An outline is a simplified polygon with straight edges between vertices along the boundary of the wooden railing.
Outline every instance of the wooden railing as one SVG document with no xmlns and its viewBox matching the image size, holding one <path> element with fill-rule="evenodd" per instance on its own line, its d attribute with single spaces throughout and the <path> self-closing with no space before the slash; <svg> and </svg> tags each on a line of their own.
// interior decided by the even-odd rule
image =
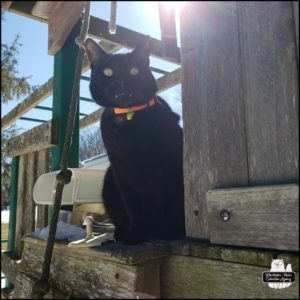
<svg viewBox="0 0 300 300">
<path fill-rule="evenodd" d="M 7 153 L 11 156 L 19 156 L 18 182 L 17 193 L 16 229 L 15 236 L 15 255 L 20 257 L 22 252 L 22 245 L 21 240 L 23 236 L 39 228 L 42 228 L 46 226 L 48 222 L 48 210 L 47 206 L 35 204 L 33 198 L 33 188 L 36 181 L 39 176 L 49 171 L 50 159 L 49 149 L 53 146 L 57 144 L 57 121 L 51 120 L 24 133 L 10 140 L 7 145 Z M 36 213 L 36 207 L 37 209 L 37 216 Z"/>
</svg>

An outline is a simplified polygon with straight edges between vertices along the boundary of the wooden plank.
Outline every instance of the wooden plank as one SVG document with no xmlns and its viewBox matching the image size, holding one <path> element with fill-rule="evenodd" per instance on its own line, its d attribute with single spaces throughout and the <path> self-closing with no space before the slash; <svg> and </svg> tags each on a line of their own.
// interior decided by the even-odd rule
<svg viewBox="0 0 300 300">
<path fill-rule="evenodd" d="M 5 274 L 6 278 L 12 282 L 14 282 L 16 277 L 17 271 L 17 262 L 18 260 L 13 256 L 11 252 L 7 251 L 1 251 L 1 273 Z"/>
<path fill-rule="evenodd" d="M 12 1 L 12 3 L 8 10 L 11 12 L 15 13 L 24 17 L 30 18 L 41 22 L 46 22 L 47 20 L 43 18 L 37 17 L 31 14 L 31 12 L 33 8 L 36 3 L 36 1 Z"/>
<path fill-rule="evenodd" d="M 13 1 L 1 1 L 1 8 L 5 9 L 9 9 Z"/>
<path fill-rule="evenodd" d="M 299 199 L 299 185 L 279 185 L 277 186 L 270 186 L 247 188 L 226 189 L 212 190 L 207 193 L 208 215 L 211 242 L 220 244 L 244 246 L 299 251 L 299 213 L 298 209 Z M 219 213 L 224 209 L 230 212 L 230 219 L 226 222 L 222 221 Z"/>
<path fill-rule="evenodd" d="M 104 260 L 99 256 L 90 256 L 89 254 L 93 253 L 92 249 L 86 249 L 85 254 L 75 254 L 79 249 L 70 248 L 65 245 L 55 244 L 52 259 L 50 275 L 50 283 L 68 294 L 72 292 L 79 297 L 84 298 L 96 298 L 100 299 L 107 298 L 133 298 L 133 293 L 137 292 L 142 293 L 153 293 L 159 296 L 159 279 L 155 278 L 158 274 L 159 266 L 159 262 L 151 260 L 145 262 L 141 264 L 132 265 L 117 263 L 112 259 Z M 44 256 L 45 246 L 41 247 L 36 243 L 28 243 L 26 238 L 20 269 L 25 273 L 34 277 L 39 277 L 42 269 L 42 261 Z M 97 253 L 102 253 L 98 249 Z M 99 247 L 100 249 L 105 247 Z"/>
<path fill-rule="evenodd" d="M 272 262 L 272 259 L 279 258 L 276 251 L 269 251 L 267 250 L 263 251 L 259 249 L 251 249 L 230 247 L 225 247 L 221 249 L 221 259 L 224 261 L 246 264 L 258 266 L 270 267 Z M 286 259 L 284 263 L 287 263 Z"/>
<path fill-rule="evenodd" d="M 157 241 L 158 242 L 151 242 L 145 243 L 132 247 L 124 245 L 117 243 L 105 246 L 89 248 L 79 248 L 67 247 L 66 245 L 57 243 L 54 248 L 55 253 L 59 255 L 63 253 L 66 255 L 79 258 L 83 257 L 88 257 L 92 259 L 99 260 L 104 260 L 122 264 L 134 265 L 138 264 L 143 263 L 148 260 L 156 259 L 164 256 L 169 255 L 169 248 L 167 243 L 162 241 L 161 242 Z M 25 244 L 28 244 L 30 248 L 35 247 L 41 249 L 45 249 L 46 245 L 45 241 L 33 238 L 27 237 L 23 239 Z"/>
<path fill-rule="evenodd" d="M 21 257 L 21 255 L 23 247 L 21 240 L 25 232 L 23 225 L 24 220 L 23 219 L 27 217 L 24 213 L 25 209 L 25 198 L 26 188 L 28 161 L 28 155 L 21 155 L 19 161 L 18 186 L 17 208 L 16 219 L 16 223 L 15 250 L 15 254 L 17 257 Z"/>
<path fill-rule="evenodd" d="M 178 84 L 180 84 L 181 80 L 181 69 L 179 68 L 157 79 L 156 81 L 158 89 L 158 93 L 160 93 Z M 99 122 L 102 116 L 104 109 L 105 108 L 100 108 L 91 114 L 81 119 L 79 125 L 80 129 L 86 128 L 87 127 L 94 123 Z"/>
<path fill-rule="evenodd" d="M 297 53 L 298 63 L 299 65 L 299 1 L 293 1 L 293 7 L 294 17 L 295 29 L 296 37 L 297 49 Z"/>
<path fill-rule="evenodd" d="M 135 48 L 142 39 L 143 39 L 144 35 L 140 33 L 133 31 L 121 26 L 117 26 L 116 34 L 112 35 L 108 33 L 108 22 L 104 20 L 91 16 L 90 21 L 88 34 L 92 37 L 105 40 L 111 43 L 117 44 L 130 49 Z M 180 64 L 180 48 L 177 47 L 173 49 L 173 53 L 168 53 L 169 57 L 165 57 L 164 54 L 163 43 L 159 40 L 151 38 L 150 45 L 150 54 L 154 56 L 165 60 L 174 63 Z"/>
<path fill-rule="evenodd" d="M 37 159 L 38 154 L 37 152 L 28 153 L 27 171 L 26 174 L 27 178 L 26 182 L 26 186 L 24 209 L 23 214 L 27 217 L 23 218 L 23 226 L 25 234 L 29 233 L 35 230 L 35 205 L 32 194 L 33 194 L 33 190 L 34 184 L 37 178 L 36 174 L 37 168 Z"/>
<path fill-rule="evenodd" d="M 156 80 L 157 85 L 158 89 L 158 93 L 160 93 L 164 91 L 181 83 L 181 68 L 177 68 L 177 69 L 163 76 L 162 76 Z"/>
<path fill-rule="evenodd" d="M 97 122 L 100 122 L 100 120 L 104 111 L 104 108 L 101 108 L 99 109 L 85 117 L 81 119 L 80 118 L 79 125 L 80 129 L 86 128 L 87 127 Z"/>
<path fill-rule="evenodd" d="M 262 272 L 269 271 L 271 267 L 262 267 L 246 265 L 192 257 L 182 256 L 170 256 L 161 260 L 161 298 L 178 299 L 249 299 L 281 299 L 298 298 L 299 294 L 299 276 L 296 272 L 296 281 L 288 288 L 279 290 L 270 288 L 267 284 L 262 282 Z"/>
<path fill-rule="evenodd" d="M 52 95 L 53 80 L 51 77 L 48 81 L 37 89 L 22 102 L 19 104 L 6 115 L 2 118 L 1 126 L 1 130 L 3 130 L 33 108 L 47 98 Z"/>
<path fill-rule="evenodd" d="M 49 149 L 43 149 L 45 150 L 40 150 L 38 153 L 37 176 L 37 178 L 43 174 L 48 172 L 49 171 L 50 157 Z M 36 227 L 35 229 L 43 228 L 47 226 L 48 224 L 48 206 L 46 205 L 37 205 L 37 216 Z"/>
<path fill-rule="evenodd" d="M 31 11 L 31 14 L 37 17 L 39 17 L 48 20 L 48 19 L 57 8 L 61 6 L 61 1 L 36 1 L 35 5 L 34 6 Z"/>
<path fill-rule="evenodd" d="M 173 49 L 177 47 L 177 36 L 176 31 L 175 14 L 175 10 L 173 9 L 169 9 L 164 3 L 160 2 L 158 2 L 159 14 L 160 27 L 161 35 L 161 40 L 164 46 L 164 55 L 168 57 L 170 52 L 171 54 L 173 50 Z"/>
<path fill-rule="evenodd" d="M 70 33 L 72 29 L 78 20 L 84 7 L 84 1 L 70 1 L 66 2 L 61 0 L 60 6 L 56 7 L 51 15 L 48 20 L 48 55 L 54 55 L 61 49 Z"/>
<path fill-rule="evenodd" d="M 48 122 L 38 126 L 20 135 L 9 140 L 7 144 L 7 152 L 9 156 L 17 156 L 48 148 L 58 144 L 58 135 L 57 128 L 58 122 L 55 120 L 50 120 Z"/>
<path fill-rule="evenodd" d="M 254 2 L 238 2 L 239 26 L 240 36 L 243 85 L 243 95 L 245 103 L 247 139 L 247 147 L 249 167 L 249 185 L 261 185 L 291 183 L 299 182 L 299 101 L 298 70 L 295 40 L 294 18 L 291 2 Z"/>
<path fill-rule="evenodd" d="M 242 99 L 241 67 L 240 66 L 236 6 L 236 2 L 189 2 L 181 8 L 182 81 L 184 133 L 185 207 L 186 229 L 187 236 L 205 239 L 209 238 L 206 197 L 206 191 L 212 188 L 247 185 L 248 181 L 247 167 L 246 136 L 244 125 L 244 109 Z"/>
</svg>

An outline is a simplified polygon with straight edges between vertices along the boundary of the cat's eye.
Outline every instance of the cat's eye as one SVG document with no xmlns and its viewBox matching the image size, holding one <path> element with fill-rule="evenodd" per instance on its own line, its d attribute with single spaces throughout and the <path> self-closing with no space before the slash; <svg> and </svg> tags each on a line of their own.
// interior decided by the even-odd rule
<svg viewBox="0 0 300 300">
<path fill-rule="evenodd" d="M 134 76 L 138 74 L 139 73 L 139 69 L 135 67 L 134 67 L 132 68 L 131 68 L 129 73 L 131 73 L 129 74 Z"/>
<path fill-rule="evenodd" d="M 105 68 L 103 71 L 104 75 L 108 77 L 109 77 L 113 76 L 113 72 L 114 73 L 112 69 L 108 68 Z"/>
</svg>

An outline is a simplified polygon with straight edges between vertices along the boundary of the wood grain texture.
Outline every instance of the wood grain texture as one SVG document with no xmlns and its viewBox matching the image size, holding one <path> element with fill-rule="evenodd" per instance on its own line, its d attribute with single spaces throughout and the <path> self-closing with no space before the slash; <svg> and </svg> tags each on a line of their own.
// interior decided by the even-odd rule
<svg viewBox="0 0 300 300">
<path fill-rule="evenodd" d="M 60 1 L 36 1 L 35 5 L 34 6 L 31 11 L 31 14 L 37 17 L 39 17 L 48 20 L 48 19 L 56 9 L 58 7 L 62 4 L 61 3 Z"/>
<path fill-rule="evenodd" d="M 181 15 L 182 74 L 184 141 L 184 168 L 186 232 L 189 237 L 194 237 L 208 239 L 209 235 L 207 215 L 206 191 L 212 188 L 247 185 L 248 179 L 247 169 L 246 136 L 244 125 L 244 108 L 241 100 L 242 96 L 241 67 L 240 68 L 236 2 L 189 2 L 182 8 Z"/>
<path fill-rule="evenodd" d="M 221 254 L 221 259 L 224 261 L 232 262 L 237 263 L 253 265 L 258 266 L 270 267 L 271 265 L 272 259 L 279 258 L 278 256 L 277 258 L 278 252 L 279 251 L 273 251 L 252 249 L 242 248 L 226 247 L 222 247 Z"/>
<path fill-rule="evenodd" d="M 299 107 L 299 92 L 295 34 L 293 8 L 292 3 L 287 1 L 281 2 L 254 2 L 237 2 L 238 9 L 243 85 L 243 96 L 245 103 L 247 138 L 247 147 L 249 167 L 249 185 L 258 185 L 294 183 L 299 182 L 299 125 L 298 121 Z"/>
<path fill-rule="evenodd" d="M 53 11 L 48 20 L 48 55 L 55 55 L 63 46 L 71 31 L 78 20 L 84 7 L 84 1 L 61 1 L 59 6 L 55 7 Z"/>
<path fill-rule="evenodd" d="M 15 248 L 15 254 L 17 257 L 21 257 L 22 249 L 23 248 L 21 240 L 23 236 L 25 233 L 25 229 L 23 226 L 26 215 L 24 214 L 25 208 L 25 199 L 26 187 L 27 177 L 28 159 L 28 155 L 21 155 L 19 161 L 18 186 L 17 201 L 16 224 Z"/>
<path fill-rule="evenodd" d="M 159 297 L 159 281 L 157 277 L 159 268 L 158 261 L 153 260 L 149 260 L 133 265 L 118 263 L 113 259 L 109 259 L 108 255 L 105 260 L 102 255 L 88 255 L 93 253 L 92 249 L 87 248 L 85 252 L 77 253 L 79 249 L 68 248 L 66 245 L 61 245 L 56 243 L 54 249 L 52 260 L 50 275 L 50 282 L 53 287 L 67 294 L 72 294 L 78 297 L 103 299 L 103 298 L 132 298 L 134 292 L 150 294 Z M 42 268 L 42 263 L 45 247 L 45 243 L 30 243 L 31 238 L 26 238 L 21 262 L 19 267 L 20 271 L 34 278 L 39 278 Z"/>
<path fill-rule="evenodd" d="M 293 8 L 294 16 L 295 30 L 296 38 L 297 48 L 297 52 L 298 64 L 299 66 L 299 1 L 293 1 Z"/>
<path fill-rule="evenodd" d="M 43 174 L 47 173 L 49 170 L 50 158 L 50 154 L 49 149 L 45 149 L 38 152 L 38 158 L 37 171 L 36 178 L 37 178 Z M 35 229 L 43 228 L 47 226 L 48 222 L 48 206 L 46 205 L 37 205 L 37 218 L 36 222 Z"/>
<path fill-rule="evenodd" d="M 183 256 L 171 256 L 162 259 L 160 275 L 161 277 L 161 297 L 173 299 L 247 299 L 283 299 L 298 298 L 299 294 L 299 275 L 296 273 L 296 282 L 286 289 L 278 290 L 269 288 L 267 284 L 262 282 L 262 272 L 270 270 L 270 268 L 252 266 L 199 258 Z"/>
<path fill-rule="evenodd" d="M 92 259 L 100 259 L 122 264 L 135 265 L 153 259 L 159 258 L 167 255 L 170 253 L 168 244 L 166 242 L 158 241 L 153 243 L 149 242 L 146 242 L 142 244 L 133 246 L 128 246 L 118 243 L 103 246 L 99 247 L 85 248 L 78 248 L 68 247 L 62 243 L 56 243 L 54 249 L 54 253 L 61 254 L 65 253 L 66 255 L 79 258 L 83 256 L 88 257 Z M 46 245 L 45 241 L 29 237 L 25 237 L 23 240 L 25 244 L 28 244 L 30 248 L 35 247 L 40 249 L 44 249 Z"/>
<path fill-rule="evenodd" d="M 29 111 L 48 97 L 51 96 L 52 92 L 53 84 L 53 80 L 51 77 L 46 83 L 42 85 L 38 88 L 30 95 L 13 109 L 6 115 L 2 118 L 1 123 L 1 130 L 4 130 L 6 128 L 15 121 Z"/>
<path fill-rule="evenodd" d="M 11 5 L 13 1 L 1 1 L 1 8 L 5 9 L 9 9 L 9 8 Z"/>
<path fill-rule="evenodd" d="M 116 30 L 116 34 L 112 35 L 108 33 L 108 22 L 104 20 L 91 16 L 90 21 L 88 35 L 95 38 L 103 40 L 118 45 L 122 45 L 122 46 L 130 49 L 135 48 L 145 35 L 139 33 L 118 25 Z M 164 53 L 163 43 L 157 39 L 151 38 L 150 43 L 150 54 L 156 57 L 173 63 L 180 64 L 180 48 L 174 47 L 173 51 L 168 53 L 168 57 L 165 56 Z"/>
<path fill-rule="evenodd" d="M 244 246 L 278 249 L 284 250 L 299 251 L 299 210 L 297 209 L 299 202 L 299 185 L 280 185 L 278 186 L 270 186 L 250 188 L 224 189 L 210 191 L 207 193 L 210 235 L 211 242 L 220 244 Z M 230 212 L 230 218 L 228 222 L 223 222 L 220 217 L 220 213 L 224 208 Z"/>
<path fill-rule="evenodd" d="M 27 179 L 26 182 L 25 201 L 23 214 L 24 214 L 23 222 L 23 226 L 25 234 L 29 233 L 35 230 L 35 204 L 33 198 L 33 188 L 35 183 L 37 179 L 37 170 L 38 158 L 38 154 L 37 152 L 33 152 L 28 154 L 28 158 L 26 174 Z"/>
<path fill-rule="evenodd" d="M 50 121 L 35 127 L 28 131 L 18 136 L 11 139 L 7 142 L 7 152 L 9 156 L 17 156 L 26 154 L 41 150 L 57 145 L 58 141 L 58 122 L 55 120 L 50 120 Z"/>
</svg>

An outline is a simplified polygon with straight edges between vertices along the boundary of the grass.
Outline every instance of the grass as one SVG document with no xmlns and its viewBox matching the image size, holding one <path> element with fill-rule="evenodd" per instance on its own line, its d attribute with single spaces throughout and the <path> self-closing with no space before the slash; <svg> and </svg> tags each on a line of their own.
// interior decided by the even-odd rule
<svg viewBox="0 0 300 300">
<path fill-rule="evenodd" d="M 1 223 L 1 240 L 7 240 L 8 238 L 8 223 Z M 3 250 L 7 250 L 7 243 L 1 243 L 1 251 Z"/>
</svg>

